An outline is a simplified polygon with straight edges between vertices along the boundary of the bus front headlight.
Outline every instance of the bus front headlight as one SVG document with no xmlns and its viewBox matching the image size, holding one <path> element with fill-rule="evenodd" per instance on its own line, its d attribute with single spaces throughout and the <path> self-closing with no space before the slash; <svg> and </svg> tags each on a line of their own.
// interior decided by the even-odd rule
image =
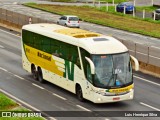
<svg viewBox="0 0 160 120">
<path fill-rule="evenodd" d="M 130 92 L 134 91 L 133 90 L 133 88 L 128 91 Z"/>
<path fill-rule="evenodd" d="M 106 94 L 106 93 L 101 91 L 97 91 L 98 94 L 105 96 Z"/>
</svg>

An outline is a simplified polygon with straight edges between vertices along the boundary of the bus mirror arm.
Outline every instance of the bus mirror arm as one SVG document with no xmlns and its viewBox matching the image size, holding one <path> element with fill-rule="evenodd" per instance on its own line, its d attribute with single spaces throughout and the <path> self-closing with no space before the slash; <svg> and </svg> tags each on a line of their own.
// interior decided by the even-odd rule
<svg viewBox="0 0 160 120">
<path fill-rule="evenodd" d="M 85 58 L 88 62 L 90 64 L 91 74 L 93 74 L 94 76 L 95 72 L 95 68 L 94 64 L 90 58 L 86 57 Z"/>
<path fill-rule="evenodd" d="M 135 71 L 139 71 L 139 63 L 137 59 L 131 55 L 130 56 L 133 61 L 134 61 L 135 65 Z"/>
</svg>

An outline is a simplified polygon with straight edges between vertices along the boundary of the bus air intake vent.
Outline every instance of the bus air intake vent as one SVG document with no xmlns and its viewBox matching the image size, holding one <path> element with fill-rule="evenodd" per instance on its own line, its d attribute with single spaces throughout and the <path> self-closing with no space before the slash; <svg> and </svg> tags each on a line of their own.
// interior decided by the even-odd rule
<svg viewBox="0 0 160 120">
<path fill-rule="evenodd" d="M 108 41 L 108 39 L 104 38 L 94 38 L 92 39 L 96 42 L 104 41 Z"/>
<path fill-rule="evenodd" d="M 97 34 L 93 34 L 87 33 L 85 34 L 79 34 L 73 35 L 73 37 L 78 38 L 82 38 L 93 37 L 97 37 L 101 35 Z"/>
</svg>

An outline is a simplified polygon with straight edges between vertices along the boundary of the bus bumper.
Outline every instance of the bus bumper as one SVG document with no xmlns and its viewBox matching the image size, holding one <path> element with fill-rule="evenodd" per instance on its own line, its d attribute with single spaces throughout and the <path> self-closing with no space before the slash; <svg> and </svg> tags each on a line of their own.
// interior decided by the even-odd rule
<svg viewBox="0 0 160 120">
<path fill-rule="evenodd" d="M 133 89 L 127 93 L 122 95 L 112 96 L 104 96 L 100 94 L 96 93 L 95 92 L 94 101 L 92 102 L 97 103 L 107 103 L 116 102 L 120 101 L 129 100 L 133 99 L 134 95 L 134 89 Z"/>
</svg>

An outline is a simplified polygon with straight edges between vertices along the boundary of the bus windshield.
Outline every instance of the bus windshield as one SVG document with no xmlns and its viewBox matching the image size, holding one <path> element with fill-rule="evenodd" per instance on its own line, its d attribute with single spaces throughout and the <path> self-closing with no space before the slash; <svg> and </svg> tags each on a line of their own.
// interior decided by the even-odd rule
<svg viewBox="0 0 160 120">
<path fill-rule="evenodd" d="M 124 86 L 133 82 L 132 77 L 132 69 L 130 61 L 130 57 L 128 52 L 125 52 L 127 53 L 104 55 L 92 55 L 92 60 L 95 66 L 95 74 L 93 80 L 95 86 L 97 87 L 109 89 L 107 88 L 116 88 Z"/>
</svg>

